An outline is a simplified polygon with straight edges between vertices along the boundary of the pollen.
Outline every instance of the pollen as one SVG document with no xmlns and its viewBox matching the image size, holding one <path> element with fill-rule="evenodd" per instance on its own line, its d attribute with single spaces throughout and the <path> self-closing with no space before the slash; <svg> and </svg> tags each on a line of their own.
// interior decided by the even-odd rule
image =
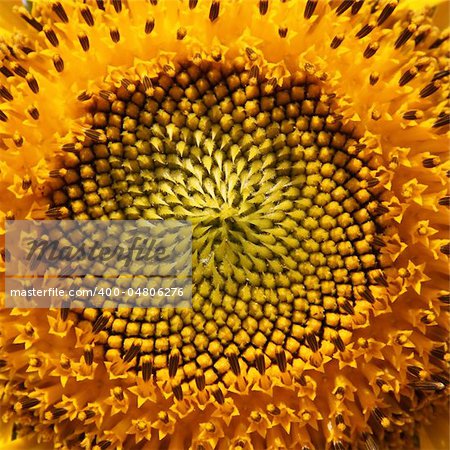
<svg viewBox="0 0 450 450">
<path fill-rule="evenodd" d="M 423 449 L 433 437 L 424 436 L 423 424 L 447 413 L 450 353 L 448 345 L 449 170 L 448 151 L 449 109 L 448 33 L 434 25 L 435 9 L 411 0 L 391 1 L 171 1 L 128 2 L 114 1 L 35 1 L 30 10 L 17 7 L 11 30 L 0 21 L 0 178 L 5 194 L 0 200 L 0 213 L 4 219 L 75 220 L 185 220 L 192 224 L 192 302 L 188 308 L 111 307 L 111 302 L 68 309 L 0 309 L 0 403 L 7 441 L 26 445 L 33 440 L 50 448 L 210 450 L 215 449 L 279 449 L 324 450 L 412 448 L 421 433 Z M 9 252 L 2 248 L 2 271 Z"/>
</svg>

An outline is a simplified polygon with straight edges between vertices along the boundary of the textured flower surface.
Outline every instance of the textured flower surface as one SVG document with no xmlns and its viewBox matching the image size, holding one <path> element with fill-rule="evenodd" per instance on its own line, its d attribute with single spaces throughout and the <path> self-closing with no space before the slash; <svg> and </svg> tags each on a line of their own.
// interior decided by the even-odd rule
<svg viewBox="0 0 450 450">
<path fill-rule="evenodd" d="M 433 24 L 439 1 L 304 1 L 90 0 L 82 1 L 35 1 L 30 10 L 16 6 L 14 15 L 0 5 L 0 215 L 3 219 L 184 219 L 193 223 L 193 308 L 14 309 L 0 309 L 0 409 L 4 435 L 14 449 L 34 438 L 45 449 L 292 449 L 311 450 L 448 448 L 440 436 L 424 434 L 420 425 L 444 417 L 443 435 L 447 435 L 449 290 L 448 267 L 449 244 L 448 135 L 450 117 L 448 56 L 450 35 Z"/>
</svg>

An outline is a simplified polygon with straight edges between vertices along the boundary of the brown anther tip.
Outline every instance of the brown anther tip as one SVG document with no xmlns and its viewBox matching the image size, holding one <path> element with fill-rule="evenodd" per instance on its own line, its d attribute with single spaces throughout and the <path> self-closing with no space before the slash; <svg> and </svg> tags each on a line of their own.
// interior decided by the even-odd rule
<svg viewBox="0 0 450 450">
<path fill-rule="evenodd" d="M 83 32 L 82 32 L 78 34 L 78 39 L 80 44 L 82 48 L 85 52 L 89 50 L 90 46 L 89 39 L 87 35 Z"/>
<path fill-rule="evenodd" d="M 145 29 L 144 27 L 145 34 L 149 34 L 153 31 L 155 24 L 155 20 L 152 18 L 148 18 L 145 23 Z"/>
<path fill-rule="evenodd" d="M 34 106 L 30 106 L 27 110 L 28 114 L 30 115 L 32 119 L 37 120 L 40 118 L 40 114 L 38 109 Z"/>
<path fill-rule="evenodd" d="M 430 381 L 417 381 L 415 382 L 409 383 L 409 386 L 418 391 L 425 392 L 434 392 L 443 390 L 445 387 L 444 383 L 440 382 Z"/>
<path fill-rule="evenodd" d="M 342 14 L 353 5 L 355 0 L 342 0 L 341 4 L 337 7 L 336 11 L 335 11 L 338 16 Z"/>
<path fill-rule="evenodd" d="M 426 98 L 432 95 L 433 94 L 440 88 L 441 84 L 439 81 L 435 81 L 430 83 L 421 90 L 419 96 L 422 98 Z"/>
<path fill-rule="evenodd" d="M 30 16 L 28 12 L 24 9 L 21 9 L 22 12 L 19 13 L 20 17 L 24 20 L 37 31 L 41 32 L 43 28 L 43 25 L 34 18 Z"/>
<path fill-rule="evenodd" d="M 32 92 L 36 94 L 39 93 L 39 86 L 37 81 L 32 74 L 27 74 L 26 79 L 28 85 Z"/>
<path fill-rule="evenodd" d="M 8 89 L 4 86 L 0 85 L 0 95 L 4 100 L 8 101 L 12 101 L 14 98 L 13 96 Z"/>
<path fill-rule="evenodd" d="M 255 366 L 259 373 L 263 375 L 264 374 L 266 369 L 265 362 L 264 354 L 260 351 L 257 351 L 256 355 L 255 356 Z"/>
<path fill-rule="evenodd" d="M 25 175 L 22 181 L 22 188 L 25 192 L 26 191 L 31 187 L 32 183 L 31 179 L 29 175 Z"/>
<path fill-rule="evenodd" d="M 212 1 L 209 13 L 209 19 L 211 22 L 215 22 L 218 19 L 220 11 L 220 0 L 212 0 Z"/>
<path fill-rule="evenodd" d="M 228 358 L 232 372 L 236 375 L 239 375 L 240 373 L 240 367 L 238 357 L 235 353 L 231 352 L 232 353 L 228 354 Z"/>
<path fill-rule="evenodd" d="M 365 25 L 356 33 L 355 37 L 359 39 L 361 39 L 365 37 L 372 32 L 375 26 L 374 24 L 370 23 Z"/>
<path fill-rule="evenodd" d="M 53 47 L 58 47 L 59 45 L 59 41 L 57 36 L 54 30 L 48 26 L 46 24 L 44 27 L 44 33 L 47 39 Z"/>
<path fill-rule="evenodd" d="M 212 393 L 215 399 L 220 405 L 224 404 L 225 400 L 224 395 L 222 391 L 219 387 L 217 387 L 212 390 Z"/>
<path fill-rule="evenodd" d="M 112 26 L 110 29 L 110 35 L 111 39 L 114 43 L 118 43 L 120 40 L 120 33 L 118 28 Z"/>
<path fill-rule="evenodd" d="M 312 16 L 313 15 L 318 3 L 318 0 L 307 0 L 307 2 L 304 11 L 304 18 L 307 19 L 311 18 Z"/>
<path fill-rule="evenodd" d="M 182 40 L 186 37 L 187 33 L 187 32 L 186 28 L 182 27 L 179 27 L 177 31 L 177 40 Z"/>
<path fill-rule="evenodd" d="M 345 351 L 345 345 L 341 337 L 340 337 L 338 333 L 337 335 L 334 339 L 333 337 L 333 342 L 337 349 L 342 352 Z"/>
<path fill-rule="evenodd" d="M 374 86 L 379 81 L 380 75 L 378 72 L 374 72 L 370 74 L 369 81 L 371 86 Z"/>
<path fill-rule="evenodd" d="M 449 303 L 450 305 L 450 294 L 443 294 L 438 297 L 438 298 L 441 302 L 448 305 Z"/>
<path fill-rule="evenodd" d="M 142 377 L 144 382 L 148 382 L 151 378 L 153 369 L 153 362 L 152 357 L 148 355 L 144 355 L 141 359 L 142 371 Z"/>
<path fill-rule="evenodd" d="M 375 302 L 375 298 L 372 293 L 368 287 L 365 287 L 361 293 L 361 295 L 363 298 L 371 303 L 373 303 Z"/>
<path fill-rule="evenodd" d="M 360 10 L 362 7 L 364 3 L 364 0 L 355 0 L 352 6 L 351 13 L 352 15 L 356 15 Z"/>
<path fill-rule="evenodd" d="M 415 77 L 418 73 L 418 70 L 415 66 L 407 71 L 400 77 L 399 82 L 399 86 L 401 86 L 401 87 L 405 85 Z"/>
<path fill-rule="evenodd" d="M 269 0 L 259 0 L 259 11 L 261 15 L 265 15 L 267 13 L 269 4 Z"/>
<path fill-rule="evenodd" d="M 0 110 L 0 121 L 5 122 L 9 121 L 8 120 L 8 117 L 4 112 Z"/>
<path fill-rule="evenodd" d="M 437 72 L 434 76 L 433 75 L 432 82 L 433 82 L 449 76 L 450 74 L 450 70 L 448 69 Z"/>
<path fill-rule="evenodd" d="M 168 363 L 169 377 L 172 378 L 175 376 L 178 369 L 178 367 L 180 360 L 180 353 L 178 349 L 174 349 L 169 356 Z"/>
<path fill-rule="evenodd" d="M 116 13 L 120 13 L 122 10 L 122 0 L 112 0 L 112 4 Z"/>
<path fill-rule="evenodd" d="M 316 335 L 313 333 L 306 333 L 306 342 L 307 344 L 313 352 L 317 352 L 319 349 L 319 343 L 318 343 Z"/>
<path fill-rule="evenodd" d="M 377 25 L 379 26 L 383 24 L 391 15 L 394 11 L 395 9 L 398 5 L 398 1 L 394 0 L 386 4 L 379 16 L 377 20 Z"/>
<path fill-rule="evenodd" d="M 407 28 L 402 31 L 395 43 L 394 46 L 395 49 L 398 49 L 404 45 L 411 38 L 415 31 L 416 31 L 417 27 L 415 24 L 410 24 Z"/>
<path fill-rule="evenodd" d="M 276 352 L 276 362 L 281 372 L 285 372 L 287 368 L 287 363 L 285 351 L 281 348 L 278 348 Z"/>
<path fill-rule="evenodd" d="M 55 68 L 58 73 L 62 72 L 64 69 L 64 62 L 60 56 L 61 55 L 55 55 L 53 58 L 53 63 Z"/>
<path fill-rule="evenodd" d="M 173 385 L 172 388 L 173 393 L 175 397 L 178 401 L 181 401 L 183 398 L 183 391 L 181 385 L 177 384 L 179 385 Z"/>
<path fill-rule="evenodd" d="M 93 363 L 94 358 L 93 349 L 90 345 L 86 345 L 84 348 L 84 357 L 85 363 L 89 366 L 91 366 Z"/>
<path fill-rule="evenodd" d="M 94 18 L 88 6 L 84 6 L 80 11 L 83 18 L 87 25 L 90 27 L 94 26 Z"/>
<path fill-rule="evenodd" d="M 63 23 L 67 23 L 70 21 L 69 20 L 63 6 L 62 6 L 61 2 L 57 2 L 52 5 L 52 8 L 55 13 L 58 17 Z"/>
<path fill-rule="evenodd" d="M 139 353 L 141 349 L 142 342 L 138 339 L 137 338 L 126 352 L 122 358 L 125 363 L 131 362 Z"/>
<path fill-rule="evenodd" d="M 421 112 L 422 111 L 412 110 L 408 110 L 410 111 L 406 111 L 403 115 L 403 119 L 408 120 L 416 120 L 418 119 Z"/>
<path fill-rule="evenodd" d="M 343 34 L 337 34 L 333 39 L 330 44 L 330 48 L 335 49 L 336 49 L 340 46 L 343 41 L 345 37 L 345 35 Z"/>
<path fill-rule="evenodd" d="M 280 38 L 284 38 L 286 37 L 288 32 L 288 28 L 286 27 L 279 27 L 278 32 L 278 33 L 280 37 Z"/>
<path fill-rule="evenodd" d="M 434 128 L 438 128 L 447 125 L 447 127 L 450 123 L 450 114 L 442 114 L 434 123 L 432 126 Z"/>
<path fill-rule="evenodd" d="M 370 43 L 366 48 L 363 54 L 364 58 L 368 59 L 375 55 L 379 48 L 379 43 L 377 42 L 373 43 Z"/>
<path fill-rule="evenodd" d="M 200 369 L 198 369 L 195 375 L 195 381 L 197 388 L 201 391 L 205 389 L 206 383 L 204 374 L 202 370 Z"/>
<path fill-rule="evenodd" d="M 267 407 L 267 409 L 268 413 L 275 416 L 280 414 L 281 412 L 280 408 L 273 404 L 269 404 Z"/>
<path fill-rule="evenodd" d="M 96 0 L 97 7 L 101 10 L 105 10 L 105 0 Z"/>
<path fill-rule="evenodd" d="M 189 0 L 189 9 L 195 9 L 198 3 L 198 0 Z"/>
<path fill-rule="evenodd" d="M 95 335 L 101 331 L 106 328 L 106 326 L 108 323 L 110 318 L 110 314 L 105 312 L 98 316 L 93 325 L 93 327 L 92 331 Z"/>
<path fill-rule="evenodd" d="M 443 206 L 450 207 L 450 196 L 445 196 L 441 198 L 440 198 L 438 202 L 439 205 Z"/>
<path fill-rule="evenodd" d="M 450 243 L 449 243 L 440 247 L 440 252 L 447 256 L 449 256 L 450 254 Z"/>
</svg>

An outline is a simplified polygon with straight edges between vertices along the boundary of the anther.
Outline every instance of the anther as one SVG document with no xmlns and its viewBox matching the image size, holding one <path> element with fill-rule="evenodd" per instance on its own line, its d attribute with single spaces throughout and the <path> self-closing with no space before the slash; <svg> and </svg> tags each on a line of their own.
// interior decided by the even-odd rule
<svg viewBox="0 0 450 450">
<path fill-rule="evenodd" d="M 334 450 L 345 450 L 345 448 L 342 442 L 340 441 L 335 441 L 332 443 L 333 449 Z"/>
<path fill-rule="evenodd" d="M 104 11 L 105 9 L 104 0 L 96 0 L 97 6 L 99 9 Z"/>
<path fill-rule="evenodd" d="M 92 331 L 94 334 L 98 333 L 104 329 L 108 323 L 109 320 L 111 316 L 110 313 L 105 312 L 98 316 L 93 325 L 93 327 Z"/>
<path fill-rule="evenodd" d="M 58 47 L 59 43 L 59 41 L 55 32 L 53 29 L 46 25 L 45 27 L 44 25 L 44 33 L 46 37 L 50 43 L 53 47 Z"/>
<path fill-rule="evenodd" d="M 218 18 L 220 10 L 220 1 L 218 0 L 212 0 L 212 2 L 209 13 L 209 19 L 212 23 L 213 22 Z"/>
<path fill-rule="evenodd" d="M 391 15 L 395 9 L 398 5 L 398 0 L 393 0 L 395 1 L 391 1 L 384 7 L 377 20 L 377 25 L 382 25 Z"/>
<path fill-rule="evenodd" d="M 330 44 L 330 46 L 332 49 L 336 49 L 340 46 L 343 41 L 345 37 L 345 35 L 343 34 L 337 34 L 333 39 Z"/>
<path fill-rule="evenodd" d="M 446 244 L 440 247 L 440 252 L 445 255 L 448 256 L 450 255 L 450 244 Z"/>
<path fill-rule="evenodd" d="M 198 3 L 198 0 L 189 0 L 189 9 L 195 9 Z"/>
<path fill-rule="evenodd" d="M 7 78 L 12 77 L 14 76 L 13 72 L 10 71 L 7 67 L 3 66 L 1 67 L 0 68 L 0 73 L 1 73 Z"/>
<path fill-rule="evenodd" d="M 370 43 L 366 48 L 363 54 L 364 58 L 368 59 L 375 55 L 379 48 L 379 43 L 377 42 L 373 43 Z"/>
<path fill-rule="evenodd" d="M 406 29 L 402 31 L 402 32 L 399 36 L 394 45 L 395 49 L 399 49 L 401 47 L 411 38 L 415 31 L 416 31 L 417 27 L 415 24 L 410 24 Z"/>
<path fill-rule="evenodd" d="M 219 387 L 217 387 L 212 390 L 212 393 L 215 399 L 218 403 L 222 405 L 225 401 L 223 392 L 222 391 Z"/>
<path fill-rule="evenodd" d="M 307 19 L 311 18 L 312 14 L 313 15 L 315 10 L 317 6 L 318 0 L 307 0 L 307 1 L 304 12 L 304 18 Z"/>
<path fill-rule="evenodd" d="M 26 191 L 30 188 L 32 183 L 31 179 L 29 175 L 25 175 L 22 181 L 22 188 L 25 192 Z"/>
<path fill-rule="evenodd" d="M 440 47 L 449 37 L 447 34 L 446 36 L 436 39 L 429 47 L 429 49 L 434 49 Z"/>
<path fill-rule="evenodd" d="M 319 343 L 318 343 L 316 335 L 313 333 L 306 333 L 306 341 L 308 345 L 313 352 L 317 352 L 319 349 Z"/>
<path fill-rule="evenodd" d="M 178 369 L 178 367 L 180 360 L 180 354 L 178 350 L 179 349 L 174 349 L 169 356 L 168 365 L 169 377 L 172 378 L 175 376 Z"/>
<path fill-rule="evenodd" d="M 6 114 L 2 111 L 0 109 L 0 121 L 5 122 L 7 122 L 8 118 Z"/>
<path fill-rule="evenodd" d="M 405 72 L 400 78 L 399 81 L 399 86 L 403 86 L 405 85 L 415 77 L 418 73 L 418 69 L 415 67 L 413 67 Z"/>
<path fill-rule="evenodd" d="M 34 106 L 30 106 L 27 110 L 28 114 L 35 120 L 38 120 L 40 116 L 39 110 Z"/>
<path fill-rule="evenodd" d="M 369 288 L 366 287 L 362 290 L 361 295 L 363 298 L 371 303 L 373 303 L 375 302 L 375 298 L 372 293 L 369 289 Z"/>
<path fill-rule="evenodd" d="M 87 35 L 83 32 L 82 32 L 78 34 L 78 39 L 82 48 L 85 52 L 89 50 L 90 46 L 89 39 Z"/>
<path fill-rule="evenodd" d="M 122 0 L 112 0 L 112 3 L 114 8 L 116 12 L 116 13 L 120 13 L 122 10 Z"/>
<path fill-rule="evenodd" d="M 93 350 L 92 346 L 88 345 L 87 344 L 84 348 L 84 359 L 87 365 L 90 366 L 93 364 L 93 359 L 94 357 Z"/>
<path fill-rule="evenodd" d="M 133 360 L 139 353 L 141 349 L 141 344 L 140 340 L 135 340 L 128 350 L 126 352 L 123 357 L 123 362 L 127 363 Z"/>
<path fill-rule="evenodd" d="M 286 27 L 280 27 L 279 26 L 278 33 L 281 38 L 285 38 L 286 37 L 288 32 L 288 28 Z"/>
<path fill-rule="evenodd" d="M 410 383 L 409 382 L 409 386 L 416 390 L 424 392 L 434 392 L 444 390 L 445 386 L 442 382 L 428 381 L 418 381 Z"/>
<path fill-rule="evenodd" d="M 151 80 L 148 76 L 144 76 L 142 82 L 144 89 L 147 95 L 153 90 L 153 85 Z"/>
<path fill-rule="evenodd" d="M 120 40 L 120 33 L 117 27 L 113 26 L 111 27 L 110 28 L 110 35 L 111 39 L 114 43 L 118 43 Z"/>
<path fill-rule="evenodd" d="M 432 80 L 433 82 L 441 79 L 446 77 L 450 75 L 450 70 L 446 69 L 438 72 L 433 76 Z"/>
<path fill-rule="evenodd" d="M 402 117 L 406 120 L 417 120 L 422 118 L 423 117 L 423 113 L 422 111 L 414 110 L 409 110 L 404 113 Z"/>
<path fill-rule="evenodd" d="M 342 2 L 336 10 L 336 15 L 338 15 L 338 16 L 342 14 L 348 9 L 353 6 L 353 5 L 355 2 L 355 0 L 343 0 Z"/>
<path fill-rule="evenodd" d="M 55 408 L 50 411 L 49 411 L 51 418 L 51 420 L 55 420 L 60 418 L 65 415 L 68 411 L 67 409 L 63 408 Z"/>
<path fill-rule="evenodd" d="M 142 369 L 142 377 L 144 382 L 148 382 L 151 379 L 153 367 L 153 362 L 152 357 L 148 355 L 144 355 L 141 359 Z"/>
<path fill-rule="evenodd" d="M 15 132 L 12 139 L 13 139 L 14 144 L 18 147 L 22 147 L 24 140 L 22 136 L 16 132 Z"/>
<path fill-rule="evenodd" d="M 103 440 L 99 442 L 98 441 L 97 445 L 99 448 L 99 450 L 107 450 L 111 445 L 112 444 L 110 440 Z M 93 450 L 98 450 L 94 448 Z"/>
<path fill-rule="evenodd" d="M 155 25 L 155 20 L 152 18 L 148 18 L 150 19 L 147 19 L 145 24 L 145 28 L 144 30 L 146 34 L 150 34 L 153 30 Z"/>
<path fill-rule="evenodd" d="M 449 303 L 450 305 L 450 294 L 443 294 L 438 297 L 438 298 L 441 302 L 448 305 Z"/>
<path fill-rule="evenodd" d="M 182 27 L 179 27 L 177 31 L 177 40 L 182 40 L 186 37 L 187 33 L 187 32 L 186 28 Z"/>
<path fill-rule="evenodd" d="M 94 19 L 89 7 L 85 6 L 80 11 L 83 18 L 87 25 L 90 27 L 94 26 Z"/>
<path fill-rule="evenodd" d="M 232 372 L 236 375 L 239 375 L 240 373 L 240 367 L 238 357 L 234 352 L 230 352 L 228 355 L 228 358 Z"/>
<path fill-rule="evenodd" d="M 371 23 L 364 25 L 356 34 L 356 38 L 361 39 L 365 37 L 372 32 L 375 27 L 375 24 Z"/>
<path fill-rule="evenodd" d="M 374 85 L 379 81 L 380 75 L 378 72 L 373 72 L 372 74 L 371 72 L 369 79 L 370 85 Z"/>
<path fill-rule="evenodd" d="M 58 17 L 63 23 L 68 23 L 69 21 L 68 17 L 64 9 L 64 8 L 60 2 L 57 2 L 52 5 L 52 8 L 55 13 Z"/>
<path fill-rule="evenodd" d="M 177 384 L 179 385 L 173 385 L 172 388 L 173 393 L 175 397 L 178 401 L 181 401 L 183 398 L 183 393 L 181 385 Z"/>
<path fill-rule="evenodd" d="M 97 143 L 105 142 L 107 140 L 106 139 L 105 135 L 96 130 L 88 129 L 89 130 L 85 130 L 85 136 Z"/>
<path fill-rule="evenodd" d="M 372 416 L 381 424 L 383 428 L 385 428 L 389 427 L 390 423 L 390 421 L 385 415 L 379 408 L 374 408 L 372 411 Z"/>
<path fill-rule="evenodd" d="M 440 87 L 441 85 L 439 81 L 435 81 L 430 83 L 427 86 L 421 90 L 420 94 L 419 94 L 421 98 L 425 98 L 430 96 L 436 92 Z"/>
<path fill-rule="evenodd" d="M 205 377 L 203 372 L 200 368 L 196 373 L 195 377 L 195 381 L 197 388 L 201 391 L 205 389 L 206 383 Z"/>
<path fill-rule="evenodd" d="M 258 349 L 255 356 L 255 366 L 259 373 L 263 375 L 264 374 L 266 369 L 264 355 L 261 351 L 261 350 Z"/>
<path fill-rule="evenodd" d="M 268 9 L 269 1 L 267 0 L 260 0 L 259 3 L 259 11 L 261 15 L 265 15 L 267 13 Z"/>
<path fill-rule="evenodd" d="M 26 69 L 19 64 L 17 63 L 13 63 L 12 62 L 11 67 L 14 73 L 21 77 L 25 78 L 27 74 L 28 73 Z"/>
<path fill-rule="evenodd" d="M 58 73 L 62 72 L 64 69 L 64 62 L 60 55 L 55 55 L 53 58 L 53 62 L 54 66 Z"/>
<path fill-rule="evenodd" d="M 333 337 L 333 342 L 338 350 L 342 352 L 343 351 L 345 351 L 345 346 L 344 342 L 343 342 L 341 337 L 340 337 L 338 333 L 337 335 L 334 339 Z"/>
<path fill-rule="evenodd" d="M 382 238 L 381 238 L 378 236 L 374 236 L 372 242 L 374 246 L 381 247 L 385 247 L 386 245 Z"/>
<path fill-rule="evenodd" d="M 439 157 L 430 157 L 432 158 L 427 158 L 422 161 L 422 163 L 423 167 L 428 168 L 433 168 L 439 165 L 440 164 L 440 160 Z"/>
<path fill-rule="evenodd" d="M 362 7 L 364 3 L 364 0 L 356 0 L 352 6 L 351 13 L 352 15 L 356 15 Z"/>
<path fill-rule="evenodd" d="M 353 306 L 350 302 L 350 301 L 346 299 L 341 305 L 344 311 L 348 313 L 349 315 L 353 315 L 355 311 Z"/>
<path fill-rule="evenodd" d="M 438 128 L 450 124 L 450 114 L 444 114 L 436 121 L 435 122 L 432 127 L 434 128 Z"/>
<path fill-rule="evenodd" d="M 287 368 L 287 364 L 285 351 L 281 348 L 278 348 L 276 352 L 276 362 L 281 372 L 285 372 Z"/>
<path fill-rule="evenodd" d="M 20 15 L 20 17 L 24 20 L 37 31 L 40 32 L 42 31 L 43 27 L 44 26 L 35 19 L 29 16 L 28 13 L 25 13 L 21 12 Z"/>
<path fill-rule="evenodd" d="M 22 398 L 15 404 L 14 409 L 17 411 L 30 409 L 36 406 L 41 402 L 36 398 L 24 397 L 26 398 Z"/>
<path fill-rule="evenodd" d="M 82 148 L 83 147 L 81 143 L 79 142 L 75 142 L 77 143 L 67 143 L 62 145 L 61 150 L 65 152 L 79 152 Z"/>
<path fill-rule="evenodd" d="M 82 102 L 90 100 L 92 98 L 92 94 L 86 91 L 83 91 L 78 95 L 77 100 L 82 101 Z"/>
<path fill-rule="evenodd" d="M 26 80 L 29 87 L 33 93 L 37 94 L 39 91 L 39 86 L 37 81 L 34 77 L 34 76 L 28 73 L 26 76 Z"/>
<path fill-rule="evenodd" d="M 280 414 L 281 412 L 280 408 L 273 404 L 269 404 L 268 406 L 267 404 L 267 409 L 268 413 L 274 416 L 276 416 Z"/>
</svg>

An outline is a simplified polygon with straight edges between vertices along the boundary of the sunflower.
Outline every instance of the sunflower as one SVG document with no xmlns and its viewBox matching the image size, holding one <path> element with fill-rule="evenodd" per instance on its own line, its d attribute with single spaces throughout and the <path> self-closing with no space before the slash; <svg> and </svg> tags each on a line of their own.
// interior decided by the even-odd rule
<svg viewBox="0 0 450 450">
<path fill-rule="evenodd" d="M 449 12 L 439 6 L 442 1 L 386 0 L 299 1 L 257 0 L 171 0 L 35 1 L 30 9 L 2 4 L 0 27 L 0 213 L 3 219 L 181 219 L 193 223 L 193 288 L 191 308 L 0 309 L 0 408 L 8 440 L 18 436 L 54 449 L 290 449 L 313 450 L 378 449 L 449 448 L 441 436 L 448 434 L 449 292 L 448 263 L 449 250 L 448 133 L 450 120 L 448 55 L 450 34 L 434 24 Z M 427 435 L 422 425 L 444 418 L 441 435 Z"/>
</svg>

